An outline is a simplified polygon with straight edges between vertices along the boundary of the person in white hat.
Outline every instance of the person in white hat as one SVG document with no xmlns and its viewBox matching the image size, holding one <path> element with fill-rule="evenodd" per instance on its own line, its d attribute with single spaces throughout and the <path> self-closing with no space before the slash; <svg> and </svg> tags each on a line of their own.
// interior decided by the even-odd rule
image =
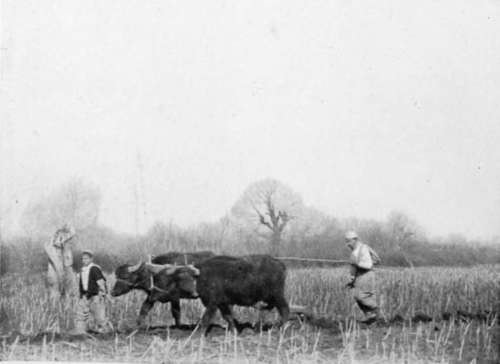
<svg viewBox="0 0 500 364">
<path fill-rule="evenodd" d="M 81 271 L 78 276 L 79 290 L 79 300 L 76 309 L 76 314 L 74 334 L 85 334 L 87 331 L 87 323 L 91 314 L 94 318 L 97 332 L 102 333 L 109 332 L 110 324 L 106 317 L 105 303 L 107 298 L 107 293 L 106 280 L 100 267 L 93 262 L 93 251 L 85 250 L 82 254 L 82 266 Z"/>
<path fill-rule="evenodd" d="M 76 231 L 72 225 L 67 224 L 57 230 L 51 239 L 44 244 L 44 248 L 48 258 L 48 263 L 47 280 L 49 296 L 52 302 L 56 302 L 67 296 L 74 288 L 73 282 L 75 281 L 74 273 L 72 268 L 73 262 L 72 246 L 71 242 L 76 235 Z"/>
<path fill-rule="evenodd" d="M 373 270 L 373 266 L 379 264 L 381 260 L 374 250 L 364 243 L 360 241 L 359 237 L 355 231 L 348 231 L 345 235 L 345 240 L 348 247 L 352 250 L 350 258 L 350 270 L 351 280 L 346 286 L 352 289 L 353 296 L 359 307 L 365 315 L 365 320 L 361 321 L 368 324 L 375 322 L 378 316 L 378 308 L 375 291 L 375 276 Z"/>
</svg>

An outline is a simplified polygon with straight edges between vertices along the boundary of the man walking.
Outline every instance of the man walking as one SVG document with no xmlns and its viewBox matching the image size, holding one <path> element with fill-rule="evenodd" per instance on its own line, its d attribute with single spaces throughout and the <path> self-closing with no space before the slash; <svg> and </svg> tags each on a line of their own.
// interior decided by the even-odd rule
<svg viewBox="0 0 500 364">
<path fill-rule="evenodd" d="M 79 299 L 76 310 L 75 329 L 75 334 L 82 334 L 86 333 L 89 316 L 92 315 L 94 319 L 97 332 L 102 333 L 108 332 L 110 325 L 106 317 L 105 308 L 105 304 L 107 297 L 106 281 L 100 267 L 93 263 L 93 253 L 87 250 L 82 253 L 82 268 L 78 278 L 79 284 Z"/>
<path fill-rule="evenodd" d="M 360 241 L 356 231 L 348 231 L 345 236 L 346 244 L 352 251 L 350 258 L 351 265 L 350 269 L 351 281 L 346 285 L 353 290 L 353 295 L 359 307 L 366 316 L 362 323 L 370 324 L 376 321 L 378 316 L 378 309 L 375 292 L 375 278 L 373 270 L 373 266 L 380 263 L 380 258 L 369 246 Z"/>
</svg>

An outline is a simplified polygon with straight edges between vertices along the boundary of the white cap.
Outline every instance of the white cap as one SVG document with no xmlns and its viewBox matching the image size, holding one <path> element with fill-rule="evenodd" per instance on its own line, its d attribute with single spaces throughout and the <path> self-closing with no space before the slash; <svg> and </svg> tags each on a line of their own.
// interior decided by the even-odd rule
<svg viewBox="0 0 500 364">
<path fill-rule="evenodd" d="M 356 232 L 351 230 L 351 231 L 346 232 L 345 237 L 345 239 L 349 240 L 354 239 L 358 239 L 358 236 Z"/>
<path fill-rule="evenodd" d="M 89 256 L 92 257 L 94 256 L 94 252 L 91 250 L 85 249 L 87 250 L 83 250 L 82 253 L 83 256 L 84 254 Z"/>
</svg>

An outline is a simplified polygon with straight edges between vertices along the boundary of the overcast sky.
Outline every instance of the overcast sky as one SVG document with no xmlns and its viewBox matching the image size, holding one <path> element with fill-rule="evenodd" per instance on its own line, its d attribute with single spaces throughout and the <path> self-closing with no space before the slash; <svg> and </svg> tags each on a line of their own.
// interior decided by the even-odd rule
<svg viewBox="0 0 500 364">
<path fill-rule="evenodd" d="M 443 0 L 283 1 L 100 1 L 9 1 L 1 0 L 1 184 L 0 206 L 4 231 L 13 232 L 19 229 L 18 218 L 27 202 L 53 189 L 77 175 L 100 186 L 103 196 L 101 222 L 119 231 L 134 232 L 134 187 L 139 186 L 138 159 L 142 161 L 145 216 L 143 230 L 156 220 L 171 221 L 182 225 L 215 220 L 224 215 L 249 184 L 266 176 L 281 180 L 302 195 L 306 203 L 338 217 L 353 216 L 383 220 L 391 210 L 403 210 L 413 217 L 431 234 L 463 233 L 468 237 L 489 237 L 500 234 L 500 1 Z"/>
</svg>

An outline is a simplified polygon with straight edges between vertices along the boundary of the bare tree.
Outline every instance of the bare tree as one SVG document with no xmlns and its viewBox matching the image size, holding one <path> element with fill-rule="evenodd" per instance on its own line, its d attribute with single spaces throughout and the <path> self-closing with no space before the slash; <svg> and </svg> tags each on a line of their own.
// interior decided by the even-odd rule
<svg viewBox="0 0 500 364">
<path fill-rule="evenodd" d="M 78 230 L 83 229 L 96 224 L 98 219 L 101 200 L 101 195 L 99 189 L 95 186 L 81 179 L 72 179 L 59 187 L 47 196 L 42 197 L 29 203 L 24 212 L 22 218 L 22 226 L 29 235 L 36 236 L 47 236 L 52 235 L 55 230 L 68 222 Z"/>
<path fill-rule="evenodd" d="M 301 211 L 300 216 L 293 225 L 290 226 L 290 234 L 296 239 L 302 241 L 307 241 L 314 237 L 322 234 L 327 229 L 331 228 L 332 224 L 336 223 L 334 219 L 316 208 L 307 206 Z"/>
<path fill-rule="evenodd" d="M 174 249 L 173 244 L 176 240 L 174 236 L 175 232 L 173 230 L 176 228 L 171 225 L 160 221 L 156 221 L 149 229 L 146 235 L 144 243 L 142 245 L 143 253 L 144 255 L 151 254 L 160 254 Z"/>
<path fill-rule="evenodd" d="M 241 197 L 232 208 L 232 215 L 257 232 L 262 230 L 267 231 L 267 235 L 270 239 L 271 252 L 274 256 L 279 254 L 283 233 L 285 229 L 293 219 L 297 218 L 304 208 L 303 202 L 300 196 L 290 188 L 277 180 L 271 179 L 265 179 L 252 184 L 246 189 Z"/>
<path fill-rule="evenodd" d="M 388 241 L 390 248 L 394 251 L 400 252 L 408 265 L 413 267 L 413 264 L 407 256 L 407 251 L 411 246 L 415 242 L 422 238 L 423 234 L 422 230 L 417 223 L 405 214 L 399 211 L 394 211 L 389 214 L 386 225 L 387 232 L 390 239 Z"/>
</svg>

